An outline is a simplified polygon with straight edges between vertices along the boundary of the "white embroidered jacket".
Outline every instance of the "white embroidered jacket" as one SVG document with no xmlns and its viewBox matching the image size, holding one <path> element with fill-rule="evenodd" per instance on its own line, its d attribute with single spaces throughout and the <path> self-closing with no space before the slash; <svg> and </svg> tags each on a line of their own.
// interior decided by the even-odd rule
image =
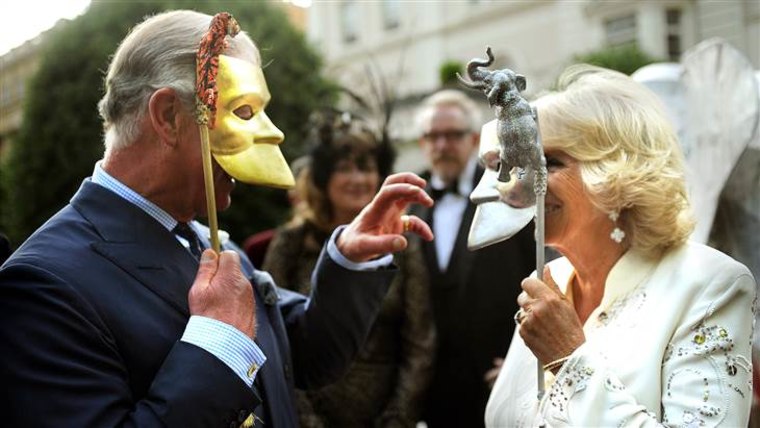
<svg viewBox="0 0 760 428">
<path fill-rule="evenodd" d="M 488 402 L 485 418 L 487 427 L 551 426 L 602 427 L 640 426 L 678 426 L 693 427 L 714 426 L 747 427 L 752 398 L 751 351 L 755 302 L 755 281 L 747 268 L 724 254 L 700 244 L 688 243 L 667 253 L 659 260 L 652 260 L 635 251 L 628 251 L 615 265 L 608 276 L 602 301 L 583 326 L 587 342 L 576 350 L 555 377 L 546 371 L 546 394 L 539 404 L 536 395 L 536 359 L 516 331 L 502 369 Z M 573 268 L 564 257 L 550 263 L 552 276 L 564 291 L 573 273 Z"/>
</svg>

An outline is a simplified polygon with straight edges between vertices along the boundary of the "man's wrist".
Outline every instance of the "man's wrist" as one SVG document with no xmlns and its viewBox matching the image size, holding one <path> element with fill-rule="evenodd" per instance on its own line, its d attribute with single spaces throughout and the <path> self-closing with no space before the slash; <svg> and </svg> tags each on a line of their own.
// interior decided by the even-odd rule
<svg viewBox="0 0 760 428">
<path fill-rule="evenodd" d="M 237 374 L 247 385 L 251 386 L 259 369 L 266 361 L 266 357 L 256 343 L 242 332 L 228 324 L 211 318 L 195 315 L 190 317 L 181 341 L 192 344 L 201 348 L 215 356 Z"/>
<path fill-rule="evenodd" d="M 337 240 L 340 235 L 347 226 L 343 225 L 335 229 L 335 230 L 328 241 L 327 248 L 327 252 L 331 259 L 344 268 L 355 271 L 362 271 L 379 270 L 390 266 L 393 262 L 393 258 L 392 254 L 386 254 L 376 259 L 364 262 L 353 262 L 340 252 L 337 245 Z"/>
</svg>

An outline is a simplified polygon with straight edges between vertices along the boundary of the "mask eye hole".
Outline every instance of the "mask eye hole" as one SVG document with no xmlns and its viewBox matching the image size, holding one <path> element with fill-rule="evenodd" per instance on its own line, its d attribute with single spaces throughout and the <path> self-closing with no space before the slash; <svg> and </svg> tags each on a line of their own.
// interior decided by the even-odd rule
<svg viewBox="0 0 760 428">
<path fill-rule="evenodd" d="M 254 113 L 252 107 L 249 105 L 244 105 L 240 107 L 239 107 L 233 111 L 234 114 L 240 118 L 244 120 L 249 120 L 254 117 Z"/>
</svg>

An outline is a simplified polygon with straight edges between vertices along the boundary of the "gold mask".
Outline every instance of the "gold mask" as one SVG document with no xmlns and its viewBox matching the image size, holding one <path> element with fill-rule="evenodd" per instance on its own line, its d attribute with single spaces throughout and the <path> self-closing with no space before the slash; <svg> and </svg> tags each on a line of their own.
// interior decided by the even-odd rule
<svg viewBox="0 0 760 428">
<path fill-rule="evenodd" d="M 271 97 L 261 68 L 243 60 L 220 54 L 218 73 L 216 77 L 219 90 L 217 103 L 216 126 L 209 133 L 212 154 L 221 167 L 233 178 L 246 183 L 282 188 L 292 188 L 295 182 L 291 172 L 278 146 L 284 139 L 283 133 L 273 124 L 264 111 Z"/>
</svg>

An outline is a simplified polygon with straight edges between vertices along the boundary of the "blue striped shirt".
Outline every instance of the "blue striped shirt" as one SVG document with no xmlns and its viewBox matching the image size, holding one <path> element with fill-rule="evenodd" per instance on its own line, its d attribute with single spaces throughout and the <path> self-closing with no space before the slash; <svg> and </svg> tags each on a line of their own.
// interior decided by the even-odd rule
<svg viewBox="0 0 760 428">
<path fill-rule="evenodd" d="M 266 361 L 266 357 L 256 343 L 240 331 L 228 324 L 207 317 L 192 315 L 180 340 L 199 347 L 210 353 L 230 367 L 250 388 L 259 369 Z M 98 161 L 95 166 L 91 181 L 113 192 L 141 209 L 157 221 L 170 232 L 174 229 L 178 222 L 165 211 L 107 173 Z M 183 238 L 176 237 L 187 249 L 188 243 Z M 189 225 L 198 233 L 198 226 L 193 222 Z"/>
</svg>

